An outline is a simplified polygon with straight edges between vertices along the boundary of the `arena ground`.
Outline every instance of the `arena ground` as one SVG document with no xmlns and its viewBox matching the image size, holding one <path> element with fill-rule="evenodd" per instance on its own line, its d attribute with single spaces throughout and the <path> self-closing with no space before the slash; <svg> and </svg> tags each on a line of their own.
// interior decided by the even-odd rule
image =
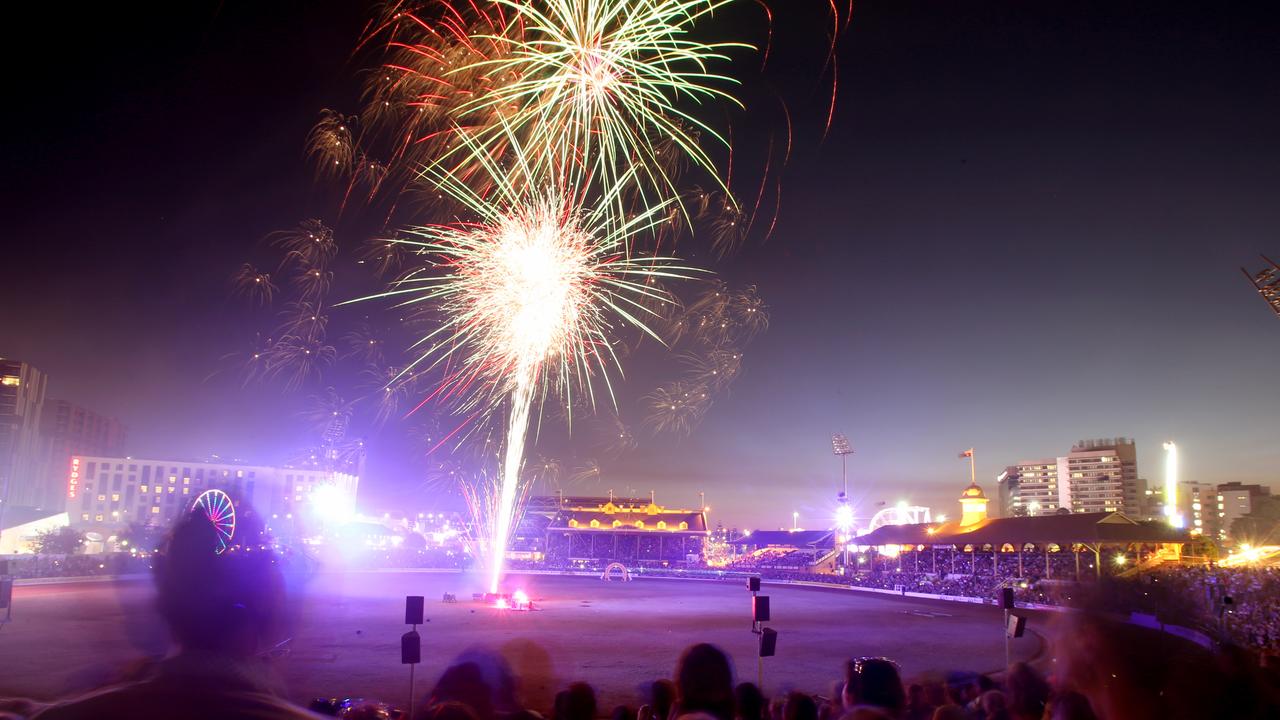
<svg viewBox="0 0 1280 720">
<path fill-rule="evenodd" d="M 695 642 L 713 642 L 732 654 L 740 680 L 755 680 L 756 638 L 750 631 L 749 594 L 741 582 L 646 579 L 608 583 L 596 578 L 534 575 L 509 578 L 510 589 L 525 588 L 541 609 L 523 614 L 492 609 L 469 600 L 476 578 L 460 574 L 405 571 L 315 575 L 302 587 L 288 654 L 275 660 L 288 695 L 297 701 L 334 696 L 366 697 L 404 705 L 408 686 L 408 669 L 398 663 L 405 594 L 426 595 L 428 622 L 421 628 L 424 660 L 416 672 L 421 696 L 453 658 L 477 645 L 503 654 L 521 679 L 520 696 L 531 707 L 549 709 L 554 692 L 572 680 L 585 679 L 597 687 L 603 708 L 637 703 L 638 688 L 657 678 L 670 676 L 681 649 Z M 778 656 L 764 660 L 765 685 L 770 693 L 789 687 L 825 695 L 839 676 L 842 658 L 863 655 L 887 656 L 901 663 L 905 677 L 956 670 L 995 671 L 1004 664 L 1000 611 L 995 607 L 905 598 L 858 592 L 765 584 L 774 611 L 770 625 L 779 632 Z M 151 606 L 151 586 L 146 580 L 112 582 L 76 582 L 15 588 L 13 621 L 0 632 L 0 695 L 52 699 L 110 682 L 133 663 L 164 653 L 169 641 Z M 1027 659 L 1040 652 L 1045 619 L 1032 615 L 1028 637 L 1013 641 L 1014 659 Z M 458 604 L 440 602 L 446 591 L 458 594 Z"/>
</svg>

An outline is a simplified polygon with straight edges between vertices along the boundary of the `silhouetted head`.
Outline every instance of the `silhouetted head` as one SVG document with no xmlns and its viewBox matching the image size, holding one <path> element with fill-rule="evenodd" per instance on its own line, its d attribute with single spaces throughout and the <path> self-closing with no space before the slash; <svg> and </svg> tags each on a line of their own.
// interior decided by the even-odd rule
<svg viewBox="0 0 1280 720">
<path fill-rule="evenodd" d="M 274 552 L 267 545 L 251 511 L 244 507 L 239 513 L 238 525 L 229 545 L 219 553 L 222 547 L 217 530 L 202 512 L 196 511 L 180 520 L 156 557 L 154 571 L 159 609 L 178 643 L 186 650 L 198 650 L 247 656 L 255 653 L 271 636 L 282 616 L 284 605 L 284 586 Z"/>
<path fill-rule="evenodd" d="M 812 697 L 807 694 L 799 692 L 790 692 L 787 697 L 784 708 L 784 720 L 817 720 L 818 708 Z"/>
<path fill-rule="evenodd" d="M 1041 677 L 1039 673 L 1023 661 L 1011 665 L 1006 681 L 1009 711 L 1017 719 L 1042 719 L 1051 691 L 1049 684 Z"/>
<path fill-rule="evenodd" d="M 736 707 L 738 720 L 763 720 L 766 708 L 766 702 L 762 693 L 754 683 L 745 682 L 737 685 L 735 692 Z"/>
<path fill-rule="evenodd" d="M 676 699 L 677 692 L 674 683 L 669 680 L 661 679 L 651 683 L 649 687 L 649 702 L 655 717 L 665 720 L 670 714 L 671 709 Z"/>
<path fill-rule="evenodd" d="M 905 707 L 905 693 L 897 667 L 893 662 L 882 658 L 857 658 L 846 661 L 845 674 L 846 683 L 844 692 L 846 705 L 851 707 L 861 705 L 882 708 L 895 716 L 900 715 Z"/>
<path fill-rule="evenodd" d="M 469 708 L 479 720 L 487 720 L 494 715 L 491 689 L 485 681 L 479 665 L 472 662 L 462 662 L 447 668 L 442 675 L 428 698 L 427 705 L 432 706 L 453 703 L 459 703 Z"/>
<path fill-rule="evenodd" d="M 576 682 L 569 685 L 567 689 L 558 693 L 555 698 L 555 720 L 592 720 L 596 717 L 597 703 L 594 689 L 588 683 Z"/>
<path fill-rule="evenodd" d="M 728 657 L 718 648 L 710 644 L 702 643 L 687 648 L 680 657 L 676 671 L 676 679 L 681 713 L 703 712 L 722 720 L 732 720 L 734 714 L 733 671 Z"/>
<path fill-rule="evenodd" d="M 470 707 L 460 702 L 448 701 L 429 705 L 420 716 L 422 720 L 479 720 Z"/>
</svg>

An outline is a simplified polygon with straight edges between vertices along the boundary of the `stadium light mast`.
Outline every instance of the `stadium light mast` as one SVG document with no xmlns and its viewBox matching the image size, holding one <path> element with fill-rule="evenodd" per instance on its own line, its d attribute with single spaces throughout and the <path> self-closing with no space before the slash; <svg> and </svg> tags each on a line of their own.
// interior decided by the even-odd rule
<svg viewBox="0 0 1280 720">
<path fill-rule="evenodd" d="M 1170 441 L 1162 443 L 1165 453 L 1165 505 L 1164 512 L 1170 525 L 1180 528 L 1184 523 L 1178 512 L 1177 499 L 1178 467 L 1178 452 L 1176 443 Z"/>
<path fill-rule="evenodd" d="M 847 437 L 842 433 L 834 433 L 832 436 L 833 453 L 841 458 L 842 472 L 842 490 L 840 497 L 842 501 L 847 501 L 848 496 L 847 471 L 846 459 L 848 455 L 855 454 Z"/>
<path fill-rule="evenodd" d="M 843 545 L 843 563 L 847 573 L 849 558 L 848 544 L 851 538 L 854 524 L 854 514 L 853 509 L 849 502 L 847 476 L 847 456 L 855 453 L 847 437 L 842 433 L 833 433 L 832 438 L 833 453 L 841 458 L 842 476 L 842 490 L 839 495 L 839 505 L 836 512 L 836 525 L 838 532 L 838 539 Z"/>
</svg>

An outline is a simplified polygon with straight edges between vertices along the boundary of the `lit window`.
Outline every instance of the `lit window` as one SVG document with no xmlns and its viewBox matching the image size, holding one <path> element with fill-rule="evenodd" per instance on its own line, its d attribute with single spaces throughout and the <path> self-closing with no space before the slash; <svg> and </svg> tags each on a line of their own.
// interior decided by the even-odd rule
<svg viewBox="0 0 1280 720">
<path fill-rule="evenodd" d="M 174 492 L 176 488 L 174 487 L 170 487 L 169 486 L 168 491 L 170 494 L 174 493 Z"/>
<path fill-rule="evenodd" d="M 190 485 L 192 479 L 188 477 L 184 477 L 183 481 L 185 486 L 186 485 Z"/>
<path fill-rule="evenodd" d="M 176 476 L 171 475 L 168 479 L 168 482 L 172 484 L 176 483 Z"/>
<path fill-rule="evenodd" d="M 143 493 L 148 493 L 149 491 L 149 486 L 145 485 L 141 485 L 139 490 Z"/>
<path fill-rule="evenodd" d="M 105 501 L 105 498 L 106 499 L 104 494 L 99 494 L 96 499 L 100 502 Z"/>
<path fill-rule="evenodd" d="M 0 381 L 0 385 L 8 387 L 16 387 L 20 385 L 20 378 L 16 376 L 4 376 Z"/>
<path fill-rule="evenodd" d="M 82 513 L 82 521 L 88 521 L 89 519 L 89 514 L 87 513 Z"/>
<path fill-rule="evenodd" d="M 117 502 L 121 499 L 119 493 L 113 493 L 111 497 L 113 502 Z"/>
<path fill-rule="evenodd" d="M 104 519 L 102 514 L 98 514 L 94 517 L 96 521 L 100 522 Z"/>
<path fill-rule="evenodd" d="M 190 489 L 185 487 L 183 489 L 183 494 L 185 495 L 189 495 Z"/>
<path fill-rule="evenodd" d="M 151 513 L 154 514 L 158 514 L 160 510 L 161 509 L 157 506 L 152 506 L 151 509 Z"/>
<path fill-rule="evenodd" d="M 242 470 L 237 470 L 236 473 L 236 477 L 241 479 L 244 475 L 244 471 Z"/>
<path fill-rule="evenodd" d="M 592 519 L 590 522 L 590 527 L 595 528 L 601 527 L 598 519 Z"/>
</svg>

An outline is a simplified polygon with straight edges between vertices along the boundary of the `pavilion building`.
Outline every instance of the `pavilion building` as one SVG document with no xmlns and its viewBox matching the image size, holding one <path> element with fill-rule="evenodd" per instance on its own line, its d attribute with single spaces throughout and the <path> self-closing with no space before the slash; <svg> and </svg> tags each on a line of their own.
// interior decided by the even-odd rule
<svg viewBox="0 0 1280 720">
<path fill-rule="evenodd" d="M 648 500 L 605 498 L 561 498 L 546 528 L 546 556 L 549 561 L 588 564 L 619 562 L 630 567 L 680 567 L 701 561 L 704 544 L 709 534 L 705 513 L 701 510 L 668 508 L 657 504 L 651 496 Z"/>
</svg>

